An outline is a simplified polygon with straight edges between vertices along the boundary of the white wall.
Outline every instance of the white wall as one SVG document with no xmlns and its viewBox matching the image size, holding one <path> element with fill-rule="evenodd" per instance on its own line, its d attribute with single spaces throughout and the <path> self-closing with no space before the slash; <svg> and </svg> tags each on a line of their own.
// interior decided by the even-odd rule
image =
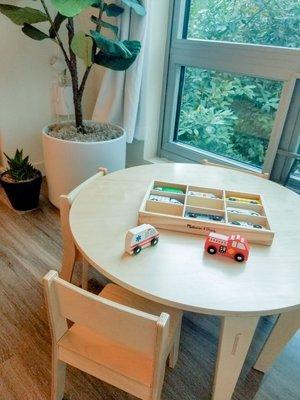
<svg viewBox="0 0 300 400">
<path fill-rule="evenodd" d="M 51 97 L 52 84 L 55 79 L 56 73 L 50 65 L 50 58 L 58 53 L 56 44 L 49 40 L 38 42 L 27 37 L 21 32 L 21 28 L 12 23 L 8 18 L 0 14 L 0 133 L 0 153 L 4 151 L 10 154 L 14 153 L 16 148 L 23 148 L 25 153 L 30 155 L 31 161 L 39 167 L 43 167 L 43 160 L 41 136 L 41 129 L 54 119 Z M 85 98 L 86 118 L 90 117 L 98 91 L 99 79 L 93 79 L 93 74 L 91 74 L 88 86 L 88 94 Z M 39 2 L 27 1 L 6 1 L 6 3 L 22 6 L 26 5 L 37 8 Z M 41 24 L 41 30 L 45 25 Z"/>
<path fill-rule="evenodd" d="M 22 148 L 30 155 L 33 162 L 39 162 L 43 159 L 42 155 L 40 130 L 42 126 L 46 125 L 51 119 L 50 94 L 51 83 L 53 74 L 49 62 L 51 55 L 55 54 L 54 45 L 51 41 L 36 42 L 24 35 L 19 27 L 14 24 L 4 16 L 0 15 L 0 130 L 2 151 L 13 153 L 17 147 Z M 34 2 L 13 2 L 19 4 L 32 6 Z"/>
</svg>

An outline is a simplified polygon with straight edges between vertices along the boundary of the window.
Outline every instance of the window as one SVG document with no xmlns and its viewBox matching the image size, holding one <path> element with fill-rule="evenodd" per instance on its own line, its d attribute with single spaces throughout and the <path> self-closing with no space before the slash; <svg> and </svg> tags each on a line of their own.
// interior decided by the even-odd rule
<svg viewBox="0 0 300 400">
<path fill-rule="evenodd" d="M 299 24 L 299 0 L 225 0 L 221 1 L 209 0 L 192 0 L 186 4 L 187 19 L 185 23 L 184 36 L 190 39 L 201 39 L 225 41 L 240 43 L 246 43 L 287 47 L 300 47 Z"/>
<path fill-rule="evenodd" d="M 227 246 L 221 245 L 219 248 L 219 252 L 222 253 L 226 253 L 227 249 Z"/>
<path fill-rule="evenodd" d="M 179 101 L 177 125 L 174 139 L 179 143 L 183 143 L 208 152 L 262 168 L 265 155 L 273 127 L 282 87 L 282 82 L 275 81 L 259 78 L 221 72 L 204 70 L 199 68 L 182 67 L 183 89 Z"/>
<path fill-rule="evenodd" d="M 241 250 L 245 250 L 245 245 L 242 243 L 238 243 L 237 246 L 237 248 Z"/>
<path fill-rule="evenodd" d="M 148 230 L 148 236 L 152 236 L 156 234 L 155 230 L 151 228 L 151 229 Z"/>
<path fill-rule="evenodd" d="M 173 5 L 171 27 L 170 53 L 167 68 L 166 100 L 164 105 L 161 150 L 161 155 L 176 161 L 190 160 L 195 161 L 205 158 L 254 170 L 272 171 L 279 144 L 285 127 L 299 72 L 300 58 L 300 16 L 298 0 L 196 0 L 177 0 Z"/>
<path fill-rule="evenodd" d="M 298 160 L 294 160 L 294 162 L 286 184 L 289 188 L 299 193 L 300 195 L 300 159 L 296 159 Z"/>
</svg>

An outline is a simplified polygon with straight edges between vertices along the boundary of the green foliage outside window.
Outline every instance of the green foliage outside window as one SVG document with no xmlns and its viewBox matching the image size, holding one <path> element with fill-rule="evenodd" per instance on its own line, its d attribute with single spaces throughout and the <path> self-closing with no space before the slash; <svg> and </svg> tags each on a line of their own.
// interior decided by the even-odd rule
<svg viewBox="0 0 300 400">
<path fill-rule="evenodd" d="M 199 148 L 257 166 L 262 166 L 280 97 L 282 82 L 215 71 L 209 71 L 197 68 L 186 67 L 178 132 L 178 140 Z M 293 47 L 300 47 L 300 3 L 296 0 L 192 0 L 191 7 L 188 34 L 188 38 L 205 39 Z"/>
</svg>

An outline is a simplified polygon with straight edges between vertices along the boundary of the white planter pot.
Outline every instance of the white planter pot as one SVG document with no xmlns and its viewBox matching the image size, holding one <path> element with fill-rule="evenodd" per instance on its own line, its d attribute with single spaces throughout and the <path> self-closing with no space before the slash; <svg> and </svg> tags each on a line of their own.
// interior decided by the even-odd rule
<svg viewBox="0 0 300 400">
<path fill-rule="evenodd" d="M 44 159 L 48 188 L 50 202 L 57 207 L 59 207 L 59 197 L 63 194 L 67 194 L 80 184 L 97 172 L 98 168 L 102 166 L 107 168 L 110 172 L 125 168 L 126 152 L 126 136 L 123 129 L 123 135 L 116 139 L 99 142 L 82 142 L 62 140 L 54 138 L 48 135 L 50 126 L 43 128 L 43 141 Z"/>
</svg>

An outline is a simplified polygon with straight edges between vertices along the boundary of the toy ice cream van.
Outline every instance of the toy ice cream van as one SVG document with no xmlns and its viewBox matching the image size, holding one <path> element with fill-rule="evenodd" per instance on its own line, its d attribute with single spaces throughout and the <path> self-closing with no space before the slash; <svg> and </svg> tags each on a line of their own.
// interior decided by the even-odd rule
<svg viewBox="0 0 300 400">
<path fill-rule="evenodd" d="M 139 254 L 143 248 L 150 246 L 155 246 L 158 242 L 159 238 L 159 234 L 157 230 L 152 225 L 148 224 L 145 224 L 138 226 L 127 231 L 125 241 L 125 251 L 130 254 Z"/>
</svg>

